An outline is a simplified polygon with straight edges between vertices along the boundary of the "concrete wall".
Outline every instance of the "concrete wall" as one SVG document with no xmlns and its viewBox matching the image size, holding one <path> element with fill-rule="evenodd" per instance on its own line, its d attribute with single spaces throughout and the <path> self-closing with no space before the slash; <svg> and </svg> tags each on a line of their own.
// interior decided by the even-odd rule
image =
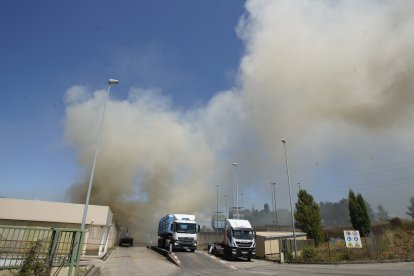
<svg viewBox="0 0 414 276">
<path fill-rule="evenodd" d="M 257 236 L 256 239 L 256 256 L 262 258 L 278 258 L 280 253 L 280 243 L 279 239 L 265 239 L 267 238 L 261 236 Z"/>
<path fill-rule="evenodd" d="M 11 220 L 37 221 L 40 222 L 53 222 L 69 224 L 81 224 L 84 210 L 84 204 L 67 203 L 16 199 L 4 198 L 0 198 L 0 219 Z M 86 221 L 86 224 L 105 225 L 109 226 L 112 222 L 113 216 L 112 211 L 106 206 L 89 205 Z"/>
</svg>

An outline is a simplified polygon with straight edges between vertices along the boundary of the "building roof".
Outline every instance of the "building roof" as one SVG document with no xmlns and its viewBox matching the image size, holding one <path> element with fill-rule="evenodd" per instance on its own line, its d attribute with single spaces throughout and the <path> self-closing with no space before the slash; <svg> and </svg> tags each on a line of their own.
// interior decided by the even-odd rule
<svg viewBox="0 0 414 276">
<path fill-rule="evenodd" d="M 0 219 L 9 220 L 37 221 L 42 222 L 51 222 L 66 223 L 81 224 L 84 210 L 84 204 L 65 203 L 34 200 L 13 199 L 7 198 L 0 198 Z M 112 224 L 113 213 L 108 206 L 89 205 L 86 221 L 86 224 L 102 225 L 106 225 L 108 226 Z"/>
<path fill-rule="evenodd" d="M 256 235 L 259 236 L 263 237 L 266 239 L 274 239 L 285 238 L 289 238 L 293 237 L 293 232 L 279 232 L 274 231 L 270 232 L 256 232 Z M 298 237 L 305 237 L 307 233 L 303 232 L 295 232 L 295 235 Z"/>
</svg>

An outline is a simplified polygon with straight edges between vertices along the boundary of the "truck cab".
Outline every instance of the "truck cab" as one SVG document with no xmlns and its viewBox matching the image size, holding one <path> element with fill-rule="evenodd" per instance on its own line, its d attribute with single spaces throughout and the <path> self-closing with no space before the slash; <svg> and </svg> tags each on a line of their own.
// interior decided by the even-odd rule
<svg viewBox="0 0 414 276">
<path fill-rule="evenodd" d="M 209 245 L 209 252 L 218 256 L 223 256 L 224 259 L 237 258 L 244 258 L 248 261 L 251 261 L 252 257 L 256 256 L 256 233 L 253 229 L 248 220 L 240 219 L 227 219 L 223 230 L 223 238 L 221 242 Z"/>
<path fill-rule="evenodd" d="M 197 247 L 197 225 L 194 220 L 181 219 L 183 220 L 176 220 L 172 225 L 173 231 L 172 240 L 170 241 L 171 245 L 171 250 L 178 249 L 190 249 L 193 253 Z"/>
<path fill-rule="evenodd" d="M 236 258 L 241 257 L 245 258 L 249 261 L 257 254 L 255 249 L 256 245 L 255 240 L 255 232 L 251 226 L 250 222 L 248 220 L 232 219 L 227 219 L 224 230 L 224 237 L 223 241 L 224 245 L 224 250 L 223 255 L 225 259 L 232 257 Z"/>
</svg>

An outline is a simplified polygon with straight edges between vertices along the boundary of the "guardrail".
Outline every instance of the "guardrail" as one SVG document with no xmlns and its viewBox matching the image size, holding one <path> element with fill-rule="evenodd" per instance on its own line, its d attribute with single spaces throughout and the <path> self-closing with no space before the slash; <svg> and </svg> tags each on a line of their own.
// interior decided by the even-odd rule
<svg viewBox="0 0 414 276">
<path fill-rule="evenodd" d="M 0 270 L 9 270 L 16 269 L 20 270 L 37 268 L 41 267 L 50 274 L 53 270 L 55 276 L 59 273 L 62 267 L 68 267 L 68 276 L 78 275 L 79 271 L 79 264 L 82 246 L 83 236 L 84 232 L 79 229 L 62 228 L 26 227 L 10 226 L 6 226 L 0 225 Z"/>
</svg>

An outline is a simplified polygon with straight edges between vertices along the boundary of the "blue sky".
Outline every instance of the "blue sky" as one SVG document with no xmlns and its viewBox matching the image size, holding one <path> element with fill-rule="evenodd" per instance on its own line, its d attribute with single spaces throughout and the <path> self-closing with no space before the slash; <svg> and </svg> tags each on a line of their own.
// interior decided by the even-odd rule
<svg viewBox="0 0 414 276">
<path fill-rule="evenodd" d="M 413 192 L 414 143 L 413 98 L 414 39 L 413 20 L 414 4 L 409 1 L 280 1 L 202 0 L 146 1 L 9 1 L 3 3 L 0 15 L 1 50 L 0 55 L 1 100 L 0 107 L 0 171 L 1 195 L 5 197 L 50 200 L 67 200 L 66 191 L 72 184 L 88 181 L 98 115 L 102 106 L 101 96 L 108 78 L 118 78 L 121 83 L 112 89 L 105 123 L 102 148 L 98 160 L 96 187 L 102 191 L 122 186 L 126 191 L 118 195 L 94 192 L 102 204 L 117 196 L 115 203 L 120 204 L 129 196 L 154 203 L 154 212 L 162 206 L 178 206 L 181 194 L 194 192 L 206 196 L 189 203 L 196 210 L 209 210 L 215 197 L 215 184 L 220 184 L 222 194 L 229 194 L 233 183 L 232 163 L 237 162 L 243 204 L 248 208 L 271 202 L 271 182 L 279 182 L 277 194 L 281 208 L 288 208 L 287 181 L 282 138 L 287 139 L 293 196 L 295 200 L 299 182 L 319 201 L 337 201 L 347 196 L 349 189 L 362 193 L 374 208 L 381 203 L 390 213 L 403 216 Z M 175 187 L 178 194 L 171 200 L 153 192 L 152 187 L 163 188 L 167 183 Z"/>
<path fill-rule="evenodd" d="M 3 196 L 23 198 L 51 200 L 56 199 L 64 188 L 73 182 L 77 171 L 73 152 L 63 144 L 64 92 L 74 84 L 86 85 L 92 89 L 105 89 L 107 77 L 117 78 L 122 82 L 111 97 L 125 99 L 129 86 L 155 87 L 170 96 L 175 106 L 183 109 L 208 101 L 215 92 L 233 86 L 243 47 L 235 32 L 238 19 L 243 13 L 244 0 L 229 1 L 5 1 L 0 12 L 0 31 L 2 38 L 0 58 L 0 71 L 2 98 L 0 110 L 0 153 L 0 180 Z"/>
</svg>

